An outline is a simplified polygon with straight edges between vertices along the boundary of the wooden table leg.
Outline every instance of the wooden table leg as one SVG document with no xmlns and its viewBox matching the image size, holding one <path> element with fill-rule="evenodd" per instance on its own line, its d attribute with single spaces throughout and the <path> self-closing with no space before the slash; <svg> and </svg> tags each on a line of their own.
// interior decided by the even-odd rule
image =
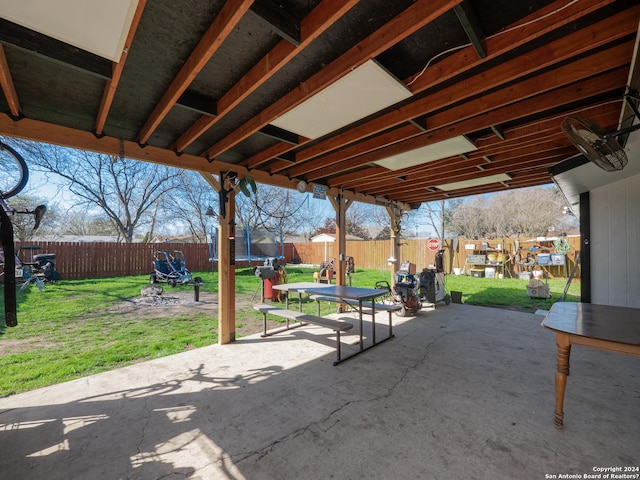
<svg viewBox="0 0 640 480">
<path fill-rule="evenodd" d="M 557 345 L 557 370 L 555 376 L 555 401 L 554 424 L 557 429 L 563 429 L 563 416 L 564 418 L 563 407 L 567 377 L 569 374 L 569 363 L 571 347 L 569 334 L 563 333 L 557 333 L 556 341 Z"/>
</svg>

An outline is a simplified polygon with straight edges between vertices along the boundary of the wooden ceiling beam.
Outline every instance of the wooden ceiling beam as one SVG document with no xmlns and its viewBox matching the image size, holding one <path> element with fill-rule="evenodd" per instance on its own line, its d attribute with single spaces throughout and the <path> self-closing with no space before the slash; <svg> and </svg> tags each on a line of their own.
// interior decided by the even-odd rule
<svg viewBox="0 0 640 480">
<path fill-rule="evenodd" d="M 9 111 L 14 118 L 20 118 L 21 114 L 21 109 L 19 99 L 12 78 L 11 73 L 3 46 L 0 43 L 0 86 L 9 107 Z"/>
<path fill-rule="evenodd" d="M 245 160 L 245 161 L 241 163 L 249 169 L 254 169 L 281 155 L 294 149 L 296 146 L 284 142 L 280 142 L 268 148 Z"/>
<path fill-rule="evenodd" d="M 400 184 L 388 185 L 380 185 L 376 187 L 362 187 L 362 190 L 370 194 L 381 195 L 396 195 L 402 193 L 445 184 L 469 180 L 483 176 L 507 173 L 541 164 L 550 165 L 563 160 L 575 153 L 575 149 L 571 144 L 560 147 L 555 147 L 546 146 L 537 151 L 526 154 L 520 154 L 512 156 L 505 156 L 494 162 L 481 164 L 477 161 L 469 161 L 465 166 L 453 167 L 449 170 L 443 170 L 432 175 L 426 175 L 414 178 L 409 178 Z M 483 170 L 477 167 L 483 165 Z"/>
<path fill-rule="evenodd" d="M 520 188 L 546 185 L 550 183 L 548 175 L 538 175 L 524 182 L 512 182 L 508 185 L 498 184 L 493 184 L 452 192 L 447 192 L 445 198 L 449 199 L 465 197 L 512 190 Z M 442 191 L 437 196 L 431 195 L 423 196 L 418 200 L 422 203 L 425 203 L 433 201 L 438 201 L 443 198 Z"/>
<path fill-rule="evenodd" d="M 505 33 L 494 39 L 489 39 L 489 56 L 485 59 L 479 59 L 473 52 L 472 47 L 454 53 L 427 70 L 410 86 L 414 94 L 436 87 L 445 80 L 449 80 L 502 55 L 511 52 L 514 48 L 536 40 L 550 31 L 561 28 L 581 17 L 611 2 L 591 0 L 584 2 L 577 2 L 563 10 L 564 16 L 553 15 L 544 17 L 550 13 L 566 6 L 564 0 L 558 0 L 552 4 L 507 28 Z M 443 89 L 440 97 L 432 95 L 375 118 L 361 125 L 300 150 L 297 155 L 297 161 L 305 161 L 373 135 L 433 110 L 432 106 L 434 99 L 439 106 L 447 98 L 447 104 L 469 97 L 469 91 L 478 91 L 476 85 L 480 86 L 480 92 L 486 90 L 487 81 L 491 82 L 497 73 L 493 68 L 490 75 L 475 75 L 473 81 L 467 80 L 458 88 Z M 529 73 L 575 55 L 578 50 L 582 52 L 590 50 L 593 44 L 602 45 L 624 35 L 632 34 L 638 26 L 632 26 L 639 8 L 635 7 L 571 34 L 565 40 L 561 39 L 551 43 L 544 50 L 536 49 L 537 57 L 535 61 L 527 56 L 528 62 L 510 72 L 503 72 L 504 77 L 499 84 L 520 77 L 523 72 Z M 542 18 L 523 29 L 516 26 L 536 19 Z M 415 76 L 404 81 L 408 84 L 414 81 Z"/>
<path fill-rule="evenodd" d="M 296 162 L 295 152 L 290 152 L 291 154 L 288 161 L 282 161 L 282 156 L 275 157 L 271 163 L 269 164 L 268 171 L 273 174 L 276 173 L 280 173 L 295 164 Z M 290 175 L 286 175 L 290 177 Z"/>
<path fill-rule="evenodd" d="M 251 6 L 254 0 L 227 0 L 225 4 L 211 25 L 167 89 L 140 131 L 138 138 L 139 143 L 144 145 L 161 122 L 209 60 L 234 29 Z"/>
<path fill-rule="evenodd" d="M 608 49 L 580 59 L 534 77 L 523 81 L 498 91 L 475 99 L 469 105 L 475 110 L 471 111 L 465 105 L 448 109 L 437 113 L 429 117 L 429 122 L 440 126 L 449 125 L 457 122 L 464 118 L 469 118 L 486 113 L 514 101 L 524 102 L 528 99 L 555 89 L 623 66 L 627 66 L 633 50 L 633 41 L 628 41 Z M 559 99 L 560 104 L 565 103 Z"/>
<path fill-rule="evenodd" d="M 524 182 L 533 177 L 546 177 L 548 183 L 550 183 L 550 179 L 547 166 L 542 165 L 521 172 L 517 172 L 512 175 L 512 179 L 507 183 L 520 184 Z"/>
<path fill-rule="evenodd" d="M 511 171 L 507 169 L 500 171 L 494 171 L 481 176 L 490 176 L 502 173 L 508 173 L 512 178 L 504 182 L 511 185 L 514 182 L 521 182 L 532 176 L 546 176 L 547 183 L 551 182 L 548 172 L 548 168 L 553 165 L 570 157 L 573 152 L 567 151 L 564 155 L 561 153 L 543 159 L 531 160 L 527 163 L 523 163 L 519 170 L 515 171 Z M 416 188 L 408 188 L 399 193 L 397 196 L 403 198 L 408 198 L 414 195 L 422 195 L 424 191 L 435 194 L 441 194 L 445 191 L 437 189 L 435 185 L 432 184 L 428 185 L 416 186 Z M 472 174 L 461 175 L 449 182 L 437 184 L 443 185 L 460 181 L 474 180 L 480 177 L 477 173 Z M 452 192 L 464 191 L 468 189 L 459 189 Z M 446 192 L 451 193 L 452 191 Z"/>
<path fill-rule="evenodd" d="M 361 155 L 357 157 L 351 156 L 339 161 L 340 165 L 340 170 L 332 165 L 317 170 L 304 178 L 311 181 L 326 177 L 336 173 L 341 173 L 337 170 L 347 171 L 353 168 L 368 164 L 374 159 L 370 156 L 363 156 Z M 386 169 L 382 167 L 370 176 L 389 178 L 398 175 L 405 175 L 414 170 L 424 169 L 424 165 L 414 167 L 410 167 L 406 170 L 395 171 Z M 493 155 L 493 151 L 481 150 L 467 154 L 469 158 L 476 157 L 483 155 Z M 520 144 L 522 140 L 516 139 L 500 147 L 504 150 Z M 361 185 L 363 180 L 362 175 L 354 173 L 352 178 L 355 183 Z M 301 172 L 290 170 L 290 176 L 298 176 Z M 332 155 L 330 154 L 318 160 L 324 160 L 331 161 Z M 560 120 L 555 122 L 558 132 Z M 363 149 L 365 153 L 374 151 L 371 149 Z M 344 182 L 345 178 L 341 177 L 338 182 Z M 304 164 L 298 168 L 303 172 Z M 359 144 L 357 144 L 351 148 L 357 149 Z M 334 153 L 339 154 L 342 150 Z"/>
<path fill-rule="evenodd" d="M 405 189 L 414 190 L 420 188 L 435 187 L 436 185 L 450 183 L 463 180 L 467 180 L 482 175 L 486 175 L 490 168 L 496 173 L 506 173 L 514 169 L 519 164 L 526 164 L 537 159 L 547 159 L 552 157 L 557 159 L 558 153 L 558 149 L 552 149 L 547 148 L 534 152 L 520 156 L 501 159 L 496 165 L 477 160 L 468 161 L 429 173 L 423 172 L 419 175 L 415 175 L 406 178 L 406 182 L 389 184 L 382 183 L 375 185 L 361 187 L 363 191 L 370 193 L 386 191 L 389 194 L 401 193 Z M 566 146 L 562 148 L 571 152 L 570 147 Z M 507 166 L 509 167 L 503 171 L 496 171 Z"/>
<path fill-rule="evenodd" d="M 286 40 L 281 41 L 222 96 L 217 104 L 218 116 L 212 117 L 205 115 L 201 117 L 178 138 L 174 147 L 177 151 L 182 151 L 213 126 L 235 107 L 285 66 L 292 59 L 359 2 L 359 0 L 324 0 L 301 21 L 301 41 L 297 46 Z"/>
<path fill-rule="evenodd" d="M 117 90 L 132 42 L 141 19 L 146 4 L 146 0 L 139 0 L 119 61 L 112 64 L 112 74 L 110 79 L 106 82 L 99 108 L 96 120 L 95 133 L 98 135 L 102 135 L 111 106 Z"/>
<path fill-rule="evenodd" d="M 451 9 L 463 0 L 419 0 L 413 4 L 327 66 L 284 96 L 256 115 L 243 125 L 212 146 L 205 152 L 206 156 L 214 158 L 236 145 L 279 116 L 290 110 L 367 61 L 377 56 Z"/>
<path fill-rule="evenodd" d="M 624 77 L 624 69 L 620 69 L 594 79 L 589 80 L 565 87 L 556 92 L 550 92 L 537 100 L 543 104 L 548 101 L 555 104 L 557 100 L 556 96 L 563 98 L 569 104 L 580 98 L 586 98 L 613 90 L 622 88 L 621 83 Z M 487 123 L 493 117 L 485 115 L 485 118 L 482 117 L 465 121 L 461 125 L 457 125 L 443 129 L 439 132 L 432 132 L 432 135 L 447 134 L 452 128 L 454 132 L 459 129 L 464 131 L 475 126 L 480 127 L 483 120 Z M 448 158 L 430 163 L 424 168 L 437 170 L 449 168 L 448 163 Z M 349 184 L 354 182 L 352 181 L 344 185 L 339 178 L 329 180 L 328 185 L 335 187 L 349 188 Z M 513 104 L 499 111 L 491 113 L 495 116 L 508 115 L 509 111 L 514 109 Z M 529 100 L 530 106 L 526 105 L 520 105 L 518 109 L 521 114 L 523 108 L 534 108 L 534 100 Z M 387 171 L 386 175 L 392 176 L 404 174 L 402 170 L 393 172 Z M 362 188 L 364 179 L 358 183 L 358 188 Z M 567 97 L 567 93 L 573 93 L 576 97 Z M 464 162 L 464 158 L 456 161 L 459 164 Z M 364 177 L 364 173 L 360 173 L 360 177 Z M 550 99 L 546 97 L 555 97 Z"/>
<path fill-rule="evenodd" d="M 464 159 L 456 160 L 451 163 L 446 158 L 432 163 L 424 170 L 419 173 L 421 175 L 439 175 L 437 174 L 442 171 L 453 170 L 466 164 Z M 476 157 L 467 161 L 472 162 L 471 165 L 475 167 L 475 166 L 484 164 L 484 160 L 480 157 Z M 366 188 L 366 181 L 362 180 L 359 185 L 359 188 Z M 490 169 L 495 162 L 492 162 L 491 164 L 486 166 Z M 349 185 L 341 185 L 345 188 L 349 188 Z M 412 176 L 408 176 L 409 179 L 413 178 Z M 570 147 L 569 152 L 573 151 Z M 607 89 L 608 85 L 603 88 Z M 579 85 L 575 87 L 579 89 Z M 536 148 L 531 146 L 528 148 Z"/>
<path fill-rule="evenodd" d="M 500 32 L 487 38 L 486 42 L 488 55 L 484 60 L 476 55 L 472 45 L 455 53 L 447 59 L 429 66 L 427 70 L 410 77 L 405 81 L 414 93 L 423 91 L 464 72 L 480 66 L 484 62 L 495 58 L 527 43 L 575 21 L 613 2 L 614 0 L 585 0 L 568 4 L 563 0 L 558 0 L 523 18 Z"/>
<path fill-rule="evenodd" d="M 458 127 L 468 124 L 466 129 L 457 135 L 467 134 L 488 128 L 494 123 L 511 121 L 540 112 L 545 108 L 551 108 L 567 103 L 566 99 L 559 95 L 545 96 L 545 102 L 539 101 L 542 95 L 608 69 L 614 69 L 626 64 L 630 56 L 629 49 L 633 47 L 633 42 L 626 42 L 608 50 L 581 59 L 552 71 L 528 79 L 461 105 L 440 112 L 429 117 L 430 131 L 410 138 L 406 140 L 347 161 L 336 162 L 313 172 L 306 178 L 313 179 L 333 176 L 357 167 L 432 144 L 456 136 L 449 127 L 454 125 Z M 510 110 L 512 116 L 497 115 L 496 112 L 505 113 Z M 574 93 L 569 90 L 566 94 L 575 100 Z M 486 123 L 485 118 L 495 119 L 490 123 Z"/>
<path fill-rule="evenodd" d="M 549 150 L 536 155 L 522 155 L 512 158 L 503 158 L 495 162 L 485 166 L 485 172 L 500 173 L 504 172 L 509 173 L 526 170 L 532 166 L 544 165 L 549 166 L 564 160 L 576 154 L 575 147 L 571 144 L 564 146 Z"/>
<path fill-rule="evenodd" d="M 508 138 L 505 142 L 497 141 L 493 135 L 484 139 L 475 139 L 475 143 L 480 149 L 467 155 L 468 159 L 478 159 L 484 154 L 493 155 L 508 151 L 515 146 L 534 145 L 540 142 L 540 138 L 546 138 L 550 135 L 563 135 L 560 130 L 560 123 L 565 116 L 577 113 L 582 113 L 595 121 L 604 127 L 614 125 L 618 114 L 621 101 L 617 101 L 584 109 L 572 109 L 565 112 L 561 115 L 555 115 L 551 118 L 542 119 L 532 124 L 530 123 L 510 128 L 504 131 Z M 358 186 L 363 187 L 383 183 L 399 174 L 410 178 L 413 173 L 430 172 L 449 167 L 448 159 L 444 159 L 396 171 L 392 171 L 383 167 L 369 168 L 365 171 L 359 170 L 331 179 L 330 183 L 347 188 Z"/>
<path fill-rule="evenodd" d="M 441 161 L 427 169 L 401 174 L 407 184 L 414 182 L 424 182 L 427 187 L 435 182 L 444 183 L 440 180 L 448 180 L 465 173 L 478 173 L 480 166 L 485 172 L 501 167 L 505 162 L 509 162 L 510 168 L 514 168 L 520 164 L 522 159 L 542 158 L 552 155 L 557 155 L 560 150 L 563 155 L 566 148 L 569 152 L 573 151 L 571 145 L 553 145 L 543 144 L 539 142 L 510 153 L 495 156 L 489 164 L 483 158 L 465 159 L 453 157 Z M 397 181 L 399 171 L 393 175 L 388 173 L 381 178 L 369 177 L 354 185 L 341 185 L 345 188 L 352 188 L 356 186 L 363 191 L 371 192 L 384 190 L 392 194 L 394 185 L 402 186 Z"/>
<path fill-rule="evenodd" d="M 529 157 L 532 155 L 541 155 L 573 146 L 568 139 L 561 131 L 556 134 L 540 138 L 535 142 L 529 143 L 516 147 L 514 146 L 511 150 L 479 158 L 477 157 L 471 160 L 484 161 L 486 165 L 486 169 L 490 169 L 504 161 L 505 159 L 513 161 L 522 157 Z"/>
<path fill-rule="evenodd" d="M 475 142 L 478 150 L 473 152 L 469 152 L 469 158 L 479 157 L 486 152 L 487 155 L 493 155 L 500 152 L 509 150 L 514 147 L 518 147 L 538 142 L 541 137 L 546 138 L 550 135 L 562 135 L 560 128 L 561 123 L 565 116 L 577 113 L 581 113 L 596 121 L 600 124 L 606 127 L 610 126 L 615 113 L 620 112 L 620 102 L 611 102 L 605 105 L 600 105 L 596 107 L 590 107 L 586 109 L 573 109 L 558 115 L 552 117 L 539 120 L 533 123 L 526 124 L 513 128 L 506 129 L 504 133 L 506 137 L 504 141 L 499 141 L 493 136 L 482 138 L 476 138 Z"/>
<path fill-rule="evenodd" d="M 349 137 L 355 138 L 359 141 L 373 133 L 379 132 L 400 124 L 419 115 L 427 115 L 461 101 L 540 71 L 554 64 L 558 64 L 592 49 L 590 41 L 594 41 L 597 46 L 605 45 L 630 35 L 637 29 L 636 22 L 624 15 L 620 14 L 589 28 L 578 31 L 564 38 L 538 48 L 522 56 L 494 67 L 465 80 L 428 95 L 344 133 L 338 135 L 309 148 L 303 148 L 295 155 L 300 166 L 296 168 L 296 175 L 302 175 L 305 167 L 310 171 L 320 168 L 326 170 L 331 162 L 338 164 L 351 157 L 342 156 L 338 153 L 332 157 L 324 156 L 313 160 L 320 148 L 329 151 L 345 145 Z M 386 134 L 389 144 L 405 140 L 401 135 L 391 138 Z M 434 128 L 432 118 L 428 117 L 428 131 Z M 364 147 L 366 142 L 353 143 Z M 375 140 L 368 143 L 375 145 Z M 351 132 L 361 132 L 355 135 Z M 636 9 L 640 12 L 640 6 Z"/>
<path fill-rule="evenodd" d="M 312 162 L 303 163 L 287 170 L 286 174 L 290 176 L 306 176 L 309 180 L 313 180 L 325 177 L 326 169 L 331 169 L 332 166 L 339 163 L 345 168 L 349 163 L 349 159 L 362 155 L 363 153 L 375 151 L 388 145 L 396 143 L 399 139 L 410 138 L 425 132 L 413 124 L 404 124 L 390 131 L 368 139 L 362 142 L 351 145 L 342 150 L 330 153 L 323 157 L 316 159 Z"/>
<path fill-rule="evenodd" d="M 441 200 L 443 197 L 448 198 L 457 198 L 509 190 L 539 185 L 545 185 L 551 183 L 550 178 L 545 166 L 539 169 L 531 172 L 526 175 L 507 181 L 505 185 L 499 182 L 447 192 L 440 191 L 432 192 L 425 189 L 423 193 L 413 193 L 401 196 L 406 203 L 421 202 L 419 203 Z"/>
<path fill-rule="evenodd" d="M 354 183 L 357 184 L 360 180 L 367 181 L 380 175 L 390 178 L 396 175 L 387 175 L 393 172 L 386 168 L 378 166 L 380 167 L 368 167 L 365 173 L 364 169 L 360 169 L 329 179 L 328 183 L 335 182 L 335 186 L 340 186 Z"/>
<path fill-rule="evenodd" d="M 24 118 L 17 122 L 5 115 L 0 115 L 0 136 L 3 135 L 86 150 L 116 156 L 124 155 L 128 158 L 151 163 L 218 175 L 222 172 L 234 171 L 240 178 L 251 176 L 256 182 L 288 189 L 296 189 L 298 181 L 281 175 L 272 175 L 262 170 L 250 170 L 241 166 L 215 160 L 208 161 L 203 157 L 185 153 L 179 156 L 174 151 L 148 145 L 143 147 L 136 142 L 123 140 L 108 136 L 97 138 L 93 133 L 31 119 Z M 411 209 L 408 204 L 380 197 L 375 197 L 361 193 L 328 187 L 326 195 L 335 196 L 341 194 L 344 198 L 370 204 L 381 205 L 397 205 L 404 209 Z"/>
<path fill-rule="evenodd" d="M 490 170 L 481 171 L 476 168 L 471 168 L 466 171 L 451 177 L 444 179 L 434 179 L 418 182 L 406 182 L 407 184 L 404 189 L 386 190 L 381 189 L 371 190 L 365 189 L 363 191 L 371 195 L 380 195 L 398 197 L 416 192 L 420 193 L 421 190 L 457 182 L 473 180 L 487 176 L 491 176 L 499 174 L 510 174 L 516 171 L 520 173 L 529 169 L 543 166 L 547 168 L 564 160 L 570 157 L 575 152 L 569 146 L 563 150 L 546 156 L 531 156 L 527 159 L 523 159 L 510 165 L 502 165 L 498 168 Z M 436 190 L 440 192 L 443 190 Z"/>
</svg>

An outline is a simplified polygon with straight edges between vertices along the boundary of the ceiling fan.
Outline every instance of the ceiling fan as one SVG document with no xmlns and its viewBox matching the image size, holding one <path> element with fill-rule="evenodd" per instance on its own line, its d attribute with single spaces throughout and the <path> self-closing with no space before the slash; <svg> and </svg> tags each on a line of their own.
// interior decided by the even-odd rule
<svg viewBox="0 0 640 480">
<path fill-rule="evenodd" d="M 612 132 L 608 132 L 598 124 L 587 117 L 578 114 L 566 117 L 563 121 L 561 127 L 564 133 L 579 151 L 588 159 L 602 169 L 609 172 L 622 170 L 628 164 L 628 157 L 617 137 L 631 132 L 640 129 L 640 124 Z M 640 120 L 640 113 L 635 103 L 630 98 L 636 101 L 640 100 L 637 95 L 628 94 L 624 97 L 633 110 L 636 117 Z"/>
</svg>

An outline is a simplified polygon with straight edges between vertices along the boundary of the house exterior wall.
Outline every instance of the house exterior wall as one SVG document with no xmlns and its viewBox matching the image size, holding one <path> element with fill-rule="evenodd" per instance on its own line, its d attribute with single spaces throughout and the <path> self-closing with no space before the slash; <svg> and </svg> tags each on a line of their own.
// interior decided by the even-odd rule
<svg viewBox="0 0 640 480">
<path fill-rule="evenodd" d="M 591 303 L 640 308 L 640 174 L 626 179 L 592 190 L 590 194 L 591 248 Z"/>
</svg>

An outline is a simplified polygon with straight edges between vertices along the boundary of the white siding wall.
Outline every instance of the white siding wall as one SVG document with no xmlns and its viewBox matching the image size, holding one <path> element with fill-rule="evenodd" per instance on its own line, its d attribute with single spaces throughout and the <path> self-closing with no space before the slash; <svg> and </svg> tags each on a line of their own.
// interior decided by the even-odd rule
<svg viewBox="0 0 640 480">
<path fill-rule="evenodd" d="M 632 177 L 591 191 L 590 196 L 592 291 L 592 303 L 633 307 L 640 307 L 640 174 Z"/>
</svg>

